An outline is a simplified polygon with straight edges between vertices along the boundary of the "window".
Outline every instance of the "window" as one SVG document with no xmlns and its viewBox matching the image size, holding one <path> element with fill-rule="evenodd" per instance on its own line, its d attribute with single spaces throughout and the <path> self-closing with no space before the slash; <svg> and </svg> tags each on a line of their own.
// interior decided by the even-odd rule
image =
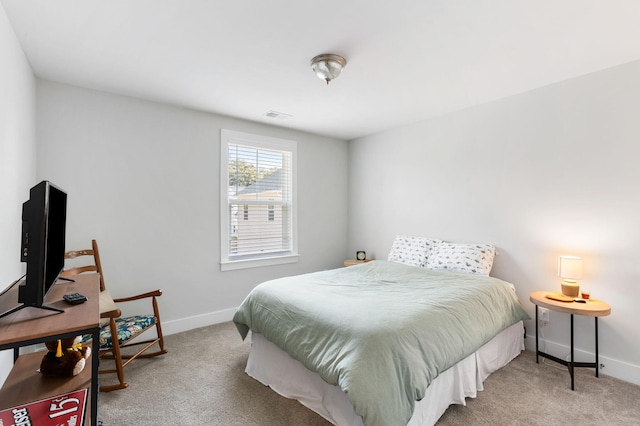
<svg viewBox="0 0 640 426">
<path fill-rule="evenodd" d="M 250 267 L 297 262 L 296 210 L 295 182 L 296 176 L 296 142 L 237 132 L 222 129 L 221 134 L 221 267 L 223 271 Z"/>
</svg>

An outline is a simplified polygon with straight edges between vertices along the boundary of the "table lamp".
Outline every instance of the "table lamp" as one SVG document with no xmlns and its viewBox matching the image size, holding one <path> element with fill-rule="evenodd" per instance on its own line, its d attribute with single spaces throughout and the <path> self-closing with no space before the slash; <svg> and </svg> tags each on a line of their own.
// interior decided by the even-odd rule
<svg viewBox="0 0 640 426">
<path fill-rule="evenodd" d="M 579 296 L 579 286 L 576 280 L 580 279 L 582 276 L 582 258 L 575 256 L 560 256 L 558 264 L 558 276 L 563 278 L 561 285 L 563 295 L 575 298 Z"/>
</svg>

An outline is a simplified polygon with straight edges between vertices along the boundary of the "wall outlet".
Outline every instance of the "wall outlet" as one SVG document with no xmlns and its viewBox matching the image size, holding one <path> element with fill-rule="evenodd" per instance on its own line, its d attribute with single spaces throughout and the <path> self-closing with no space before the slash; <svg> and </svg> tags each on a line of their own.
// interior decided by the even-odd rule
<svg viewBox="0 0 640 426">
<path fill-rule="evenodd" d="M 545 325 L 549 323 L 550 321 L 549 311 L 548 309 L 543 307 L 539 307 L 539 320 L 542 321 L 543 325 Z"/>
</svg>

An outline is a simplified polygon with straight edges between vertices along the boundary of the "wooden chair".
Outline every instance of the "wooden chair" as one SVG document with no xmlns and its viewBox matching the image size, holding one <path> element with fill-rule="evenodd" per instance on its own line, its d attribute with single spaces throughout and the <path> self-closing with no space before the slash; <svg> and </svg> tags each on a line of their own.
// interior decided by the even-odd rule
<svg viewBox="0 0 640 426">
<path fill-rule="evenodd" d="M 162 296 L 162 290 L 157 290 L 130 297 L 113 299 L 105 286 L 98 248 L 96 240 L 92 240 L 92 249 L 65 252 L 65 259 L 87 258 L 88 264 L 81 266 L 74 266 L 64 270 L 61 275 L 67 277 L 88 272 L 97 272 L 100 276 L 100 309 L 101 327 L 99 349 L 101 359 L 113 359 L 115 363 L 115 369 L 100 369 L 99 374 L 116 373 L 120 384 L 100 386 L 100 391 L 105 392 L 126 388 L 128 384 L 124 379 L 124 368 L 133 360 L 137 358 L 148 358 L 167 353 L 164 343 L 157 301 L 157 297 Z M 143 299 L 151 298 L 153 314 L 121 317 L 121 311 L 116 304 Z M 146 331 L 155 328 L 157 334 L 154 338 L 137 342 L 136 338 Z M 123 349 L 143 345 L 135 354 L 122 354 Z M 159 348 L 156 352 L 145 352 L 157 343 Z M 93 343 L 94 351 L 97 345 Z M 90 336 L 85 337 L 90 341 Z M 112 336 L 118 336 L 114 340 Z"/>
</svg>

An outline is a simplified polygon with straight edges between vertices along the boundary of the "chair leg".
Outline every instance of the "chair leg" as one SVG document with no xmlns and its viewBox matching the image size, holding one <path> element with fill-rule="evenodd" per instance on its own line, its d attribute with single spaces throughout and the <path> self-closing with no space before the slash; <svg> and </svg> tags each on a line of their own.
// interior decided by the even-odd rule
<svg viewBox="0 0 640 426">
<path fill-rule="evenodd" d="M 128 387 L 128 383 L 124 382 L 124 370 L 122 362 L 122 357 L 118 340 L 117 335 L 118 337 L 117 330 L 115 323 L 115 321 L 112 317 L 110 320 L 110 328 L 112 339 L 112 348 L 110 352 L 113 354 L 114 361 L 119 384 L 115 385 L 104 385 L 100 386 L 100 392 L 106 392 L 121 389 Z M 104 371 L 107 372 L 113 372 L 111 371 Z"/>
<path fill-rule="evenodd" d="M 164 341 L 161 324 L 159 311 L 156 297 L 152 297 L 152 304 L 154 312 L 155 318 L 155 323 L 157 335 L 159 339 L 160 353 L 164 354 L 167 352 L 164 347 Z"/>
<path fill-rule="evenodd" d="M 122 389 L 128 387 L 128 383 L 123 383 L 125 384 L 107 385 L 101 385 L 100 388 L 100 392 L 109 392 Z"/>
</svg>

